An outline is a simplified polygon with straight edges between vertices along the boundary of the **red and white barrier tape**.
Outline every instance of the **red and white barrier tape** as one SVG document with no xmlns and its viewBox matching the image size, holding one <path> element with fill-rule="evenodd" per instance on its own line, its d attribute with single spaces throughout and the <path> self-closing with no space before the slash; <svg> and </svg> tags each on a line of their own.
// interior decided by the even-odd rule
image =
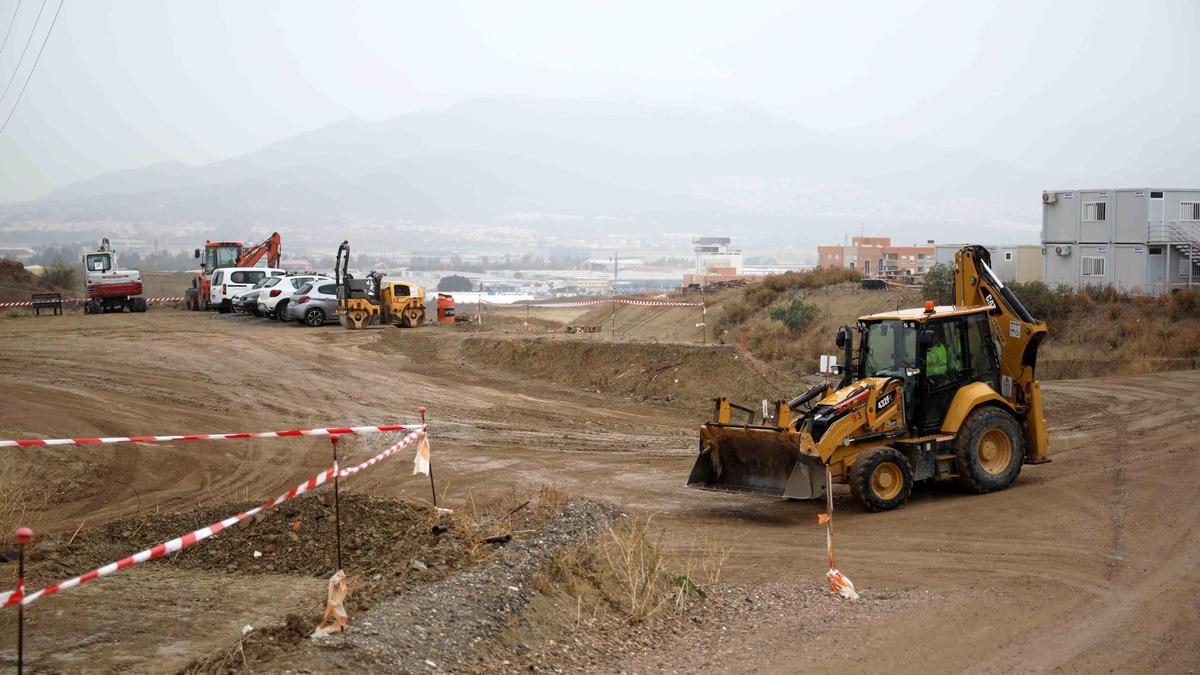
<svg viewBox="0 0 1200 675">
<path fill-rule="evenodd" d="M 409 434 L 399 441 L 390 447 L 376 455 L 356 466 L 348 467 L 340 470 L 339 476 L 343 478 L 347 478 L 376 464 L 386 459 L 420 439 L 425 430 L 425 426 L 419 426 L 415 432 Z"/>
<path fill-rule="evenodd" d="M 420 425 L 369 425 L 280 431 L 175 435 L 117 437 L 46 439 L 0 440 L 0 447 L 15 447 L 104 444 L 130 442 L 165 442 L 203 440 L 227 440 L 257 438 L 270 438 L 308 436 L 321 436 L 376 433 L 381 432 L 402 431 L 416 429 Z"/>
<path fill-rule="evenodd" d="M 247 519 L 316 488 L 332 479 L 335 474 L 341 477 L 348 477 L 383 460 L 420 438 L 425 432 L 425 426 L 421 425 L 399 442 L 378 455 L 358 466 L 339 471 L 336 464 L 267 503 L 208 526 L 150 548 L 68 580 L 56 583 L 36 592 L 25 594 L 21 585 L 16 590 L 0 594 L 0 607 L 19 604 L 28 605 L 43 597 L 62 591 L 150 560 L 162 557 L 189 547 Z"/>
<path fill-rule="evenodd" d="M 631 305 L 673 307 L 704 307 L 704 303 L 695 302 L 662 301 L 628 298 L 605 298 L 593 300 L 557 303 L 520 303 L 502 304 L 483 301 L 482 304 L 498 308 L 570 308 L 590 306 L 612 303 Z M 468 305 L 474 303 L 463 303 Z"/>
<path fill-rule="evenodd" d="M 145 298 L 146 303 L 169 302 L 181 302 L 187 299 L 184 297 L 157 297 L 155 298 Z M 30 301 L 17 301 L 0 303 L 0 308 L 30 306 L 34 304 L 32 300 Z M 61 300 L 63 304 L 73 303 L 86 302 L 87 298 L 65 298 Z"/>
<path fill-rule="evenodd" d="M 487 301 L 482 301 L 481 304 L 496 308 L 571 308 L 593 306 L 606 303 L 612 301 L 605 299 L 554 303 L 494 303 Z M 468 305 L 474 303 L 462 303 Z"/>
<path fill-rule="evenodd" d="M 698 302 L 662 301 L 635 299 L 618 299 L 617 302 L 621 304 L 645 306 L 678 307 L 704 307 L 704 303 Z"/>
</svg>

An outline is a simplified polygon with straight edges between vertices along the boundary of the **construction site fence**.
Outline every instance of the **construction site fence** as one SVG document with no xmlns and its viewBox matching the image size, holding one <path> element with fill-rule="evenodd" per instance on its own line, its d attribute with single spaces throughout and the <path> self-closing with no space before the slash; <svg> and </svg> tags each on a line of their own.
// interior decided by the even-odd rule
<svg viewBox="0 0 1200 675">
<path fill-rule="evenodd" d="M 13 448 L 10 452 L 52 446 L 76 446 L 123 443 L 157 443 L 183 441 L 202 441 L 283 438 L 328 437 L 333 448 L 331 465 L 271 500 L 260 505 L 73 577 L 31 592 L 26 591 L 24 577 L 25 549 L 32 539 L 32 531 L 22 527 L 16 532 L 20 558 L 18 576 L 14 589 L 0 594 L 0 607 L 16 607 L 18 612 L 18 651 L 23 653 L 24 633 L 24 608 L 41 599 L 155 559 L 166 557 L 196 545 L 227 529 L 332 482 L 335 487 L 335 513 L 341 513 L 337 503 L 337 483 L 366 471 L 407 448 L 417 445 L 417 454 L 414 460 L 414 473 L 428 473 L 436 507 L 436 491 L 433 485 L 428 445 L 425 439 L 428 427 L 422 406 L 420 423 L 403 424 L 351 425 L 267 432 L 251 432 L 200 434 L 178 434 L 108 437 L 83 437 L 46 439 L 0 440 L 0 448 Z M 342 467 L 337 458 L 337 442 L 341 436 L 372 434 L 384 432 L 408 432 L 401 439 L 362 462 Z M 340 514 L 337 518 L 337 557 L 339 569 L 341 565 Z"/>
<path fill-rule="evenodd" d="M 183 302 L 187 298 L 180 296 L 166 297 L 144 298 L 147 303 Z M 0 302 L 0 308 L 27 307 L 33 306 L 35 301 L 30 300 L 28 301 L 20 301 Z M 64 304 L 81 303 L 87 302 L 88 298 L 65 298 L 60 301 Z"/>
</svg>

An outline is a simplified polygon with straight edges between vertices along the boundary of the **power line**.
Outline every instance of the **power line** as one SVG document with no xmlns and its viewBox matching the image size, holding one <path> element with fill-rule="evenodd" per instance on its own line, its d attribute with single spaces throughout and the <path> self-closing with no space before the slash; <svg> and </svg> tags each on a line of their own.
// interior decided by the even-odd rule
<svg viewBox="0 0 1200 675">
<path fill-rule="evenodd" d="M 40 61 L 40 58 L 49 40 L 56 22 L 65 0 L 60 0 L 54 16 L 36 56 L 24 83 L 9 113 L 4 122 L 0 127 L 0 136 L 4 133 L 18 106 L 37 66 Z"/>
<path fill-rule="evenodd" d="M 23 0 L 18 0 L 11 20 L 2 43 L 0 41 L 0 53 L 2 53 L 6 45 L 20 10 L 21 4 Z"/>
<path fill-rule="evenodd" d="M 9 80 L 4 90 L 0 95 L 0 104 L 4 100 L 13 82 L 15 81 L 32 40 L 36 33 L 36 29 L 48 0 L 43 0 L 33 27 L 31 30 L 12 75 Z"/>
</svg>

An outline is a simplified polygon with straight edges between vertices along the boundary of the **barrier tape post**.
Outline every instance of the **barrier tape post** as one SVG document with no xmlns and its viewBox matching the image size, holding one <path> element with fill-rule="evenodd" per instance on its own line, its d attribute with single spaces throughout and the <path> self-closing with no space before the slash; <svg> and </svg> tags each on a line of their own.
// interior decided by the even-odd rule
<svg viewBox="0 0 1200 675">
<path fill-rule="evenodd" d="M 613 338 L 617 337 L 616 336 L 616 322 L 615 324 L 617 301 L 614 296 L 612 303 L 612 324 L 611 329 Z"/>
<path fill-rule="evenodd" d="M 701 306 L 702 318 L 701 326 L 702 328 L 702 345 L 706 345 L 707 335 L 706 312 L 706 307 L 703 301 L 701 301 L 700 306 Z"/>
<path fill-rule="evenodd" d="M 330 435 L 330 440 L 332 448 L 334 473 L 335 528 L 336 553 L 337 567 L 338 570 L 342 570 L 342 547 L 340 525 L 339 469 L 337 453 L 337 445 L 339 438 L 338 434 Z"/>
<path fill-rule="evenodd" d="M 429 475 L 431 490 L 432 502 L 436 513 L 437 505 L 437 499 L 432 464 L 432 453 L 429 453 L 429 459 L 428 463 L 429 469 Z M 418 410 L 421 416 L 421 423 L 425 431 L 426 439 L 428 436 L 428 428 L 425 417 L 427 409 L 423 404 Z"/>
<path fill-rule="evenodd" d="M 24 589 L 24 573 L 25 551 L 26 545 L 31 541 L 33 534 L 32 529 L 25 527 L 20 527 L 15 532 L 15 537 L 19 547 L 18 576 L 16 594 L 22 597 Z M 18 602 L 18 635 L 17 658 L 17 671 L 19 675 L 23 672 L 23 604 Z"/>
<path fill-rule="evenodd" d="M 827 464 L 825 470 L 827 506 L 827 513 L 819 515 L 818 521 L 826 525 L 827 545 L 827 550 L 829 565 L 829 570 L 826 576 L 831 589 L 842 597 L 851 600 L 858 600 L 859 597 L 852 581 L 837 569 L 835 559 L 833 539 L 833 501 L 831 472 Z"/>
</svg>

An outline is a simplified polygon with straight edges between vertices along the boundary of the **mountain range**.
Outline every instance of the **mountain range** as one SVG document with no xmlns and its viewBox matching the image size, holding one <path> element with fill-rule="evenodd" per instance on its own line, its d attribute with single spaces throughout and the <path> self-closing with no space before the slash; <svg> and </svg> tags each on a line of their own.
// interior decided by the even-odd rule
<svg viewBox="0 0 1200 675">
<path fill-rule="evenodd" d="M 1040 193 L 1048 176 L 976 153 L 920 143 L 813 131 L 787 118 L 747 106 L 695 107 L 570 100 L 488 99 L 463 103 L 443 111 L 416 112 L 381 121 L 347 120 L 286 139 L 241 156 L 198 166 L 170 162 L 106 174 L 66 186 L 37 200 L 0 205 L 0 240 L 31 242 L 121 235 L 189 246 L 204 238 L 254 239 L 276 229 L 294 244 L 326 245 L 346 237 L 369 238 L 372 247 L 420 250 L 527 249 L 550 246 L 680 248 L 691 235 L 732 235 L 757 253 L 800 251 L 856 233 L 891 235 L 900 243 L 928 240 L 961 241 L 967 231 L 984 229 L 990 241 L 1037 241 Z"/>
</svg>

